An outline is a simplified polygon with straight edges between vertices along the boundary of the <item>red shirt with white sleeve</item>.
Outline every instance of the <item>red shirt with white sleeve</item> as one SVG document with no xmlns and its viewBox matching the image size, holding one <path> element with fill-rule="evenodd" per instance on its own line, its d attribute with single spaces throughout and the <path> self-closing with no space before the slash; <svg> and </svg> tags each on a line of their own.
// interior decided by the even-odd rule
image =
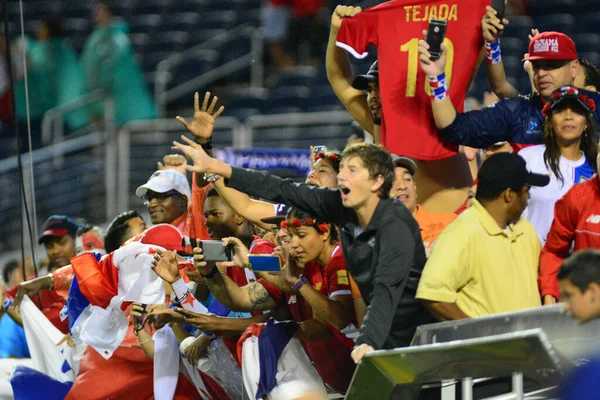
<svg viewBox="0 0 600 400">
<path fill-rule="evenodd" d="M 477 60 L 483 45 L 481 30 L 481 20 L 486 11 L 485 6 L 490 5 L 490 1 L 480 0 L 392 0 L 368 9 L 351 18 L 344 18 L 335 43 L 357 58 L 367 57 L 369 45 L 373 44 L 378 50 L 379 80 L 383 114 L 381 129 L 381 143 L 392 153 L 420 160 L 440 160 L 457 154 L 457 146 L 440 141 L 433 117 L 427 76 L 423 73 L 419 64 L 418 41 L 423 38 L 422 31 L 427 30 L 430 18 L 444 19 L 448 21 L 445 43 L 448 49 L 446 71 L 448 93 L 456 109 L 461 113 L 467 91 L 477 69 Z"/>
<path fill-rule="evenodd" d="M 340 393 L 345 393 L 348 387 L 354 371 L 355 366 L 350 356 L 354 343 L 351 339 L 347 338 L 330 326 L 334 334 L 332 338 L 319 340 L 302 340 L 303 345 L 319 374 L 327 384 Z M 349 281 L 349 276 L 339 243 L 334 249 L 332 258 L 324 269 L 317 261 L 312 261 L 306 264 L 303 271 L 304 275 L 315 290 L 328 297 L 343 295 L 352 296 Z M 300 294 L 286 293 L 276 288 L 261 278 L 257 281 L 263 285 L 278 307 L 286 305 L 294 321 L 301 322 L 313 319 L 314 312 L 310 304 Z"/>
</svg>

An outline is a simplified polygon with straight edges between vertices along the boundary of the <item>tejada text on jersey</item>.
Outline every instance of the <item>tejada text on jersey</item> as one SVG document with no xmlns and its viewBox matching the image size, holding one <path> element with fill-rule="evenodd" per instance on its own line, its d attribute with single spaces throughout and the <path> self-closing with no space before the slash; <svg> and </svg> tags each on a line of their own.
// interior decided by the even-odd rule
<svg viewBox="0 0 600 400">
<path fill-rule="evenodd" d="M 404 7 L 406 18 L 406 22 L 416 22 L 427 21 L 431 19 L 439 19 L 451 21 L 457 21 L 458 17 L 458 5 L 456 4 L 448 5 L 450 4 L 442 4 L 438 5 L 409 5 Z"/>
</svg>

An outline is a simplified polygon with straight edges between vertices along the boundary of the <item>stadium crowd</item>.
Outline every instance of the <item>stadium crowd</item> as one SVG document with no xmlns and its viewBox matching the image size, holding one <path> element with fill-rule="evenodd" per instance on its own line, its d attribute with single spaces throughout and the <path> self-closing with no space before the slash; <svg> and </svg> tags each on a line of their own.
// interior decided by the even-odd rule
<svg viewBox="0 0 600 400">
<path fill-rule="evenodd" d="M 264 172 L 235 167 L 213 157 L 213 127 L 224 109 L 213 94 L 195 95 L 193 119 L 177 118 L 190 133 L 174 141 L 158 168 L 134 193 L 148 209 L 150 222 L 134 211 L 121 210 L 104 233 L 95 225 L 78 225 L 71 216 L 55 215 L 46 219 L 38 239 L 47 251 L 47 271 L 27 280 L 32 270 L 11 262 L 2 273 L 6 286 L 0 324 L 0 355 L 29 358 L 47 333 L 26 328 L 32 320 L 46 319 L 63 338 L 58 348 L 72 350 L 61 372 L 74 371 L 70 384 L 50 376 L 32 380 L 36 372 L 21 365 L 11 380 L 16 399 L 32 390 L 55 390 L 64 399 L 158 399 L 325 398 L 332 393 L 345 394 L 357 364 L 371 351 L 409 346 L 418 325 L 477 317 L 563 302 L 579 322 L 600 317 L 600 224 L 599 131 L 600 73 L 594 64 L 577 56 L 576 43 L 565 33 L 531 31 L 523 65 L 531 80 L 531 93 L 522 96 L 507 80 L 502 59 L 501 34 L 509 23 L 484 1 L 431 2 L 432 6 L 408 6 L 404 0 L 393 0 L 368 9 L 339 5 L 333 13 L 325 58 L 328 80 L 343 105 L 365 132 L 340 153 L 311 147 L 312 169 L 302 184 Z M 463 112 L 466 94 L 479 61 L 486 63 L 490 87 L 499 100 L 483 109 Z M 426 30 L 430 18 L 446 19 L 448 26 L 439 56 L 431 55 Z M 378 47 L 378 59 L 365 74 L 354 74 L 347 54 L 364 58 L 371 43 Z M 131 100 L 128 89 L 121 87 L 124 102 L 141 113 L 148 106 Z M 292 23 L 305 30 L 315 16 L 296 15 Z M 85 57 L 92 67 L 100 54 L 90 50 Z M 88 46 L 108 34 L 99 27 Z M 281 55 L 281 49 L 273 36 L 272 53 Z M 103 70 L 89 81 L 101 85 Z M 261 266 L 278 265 L 275 273 Z"/>
</svg>

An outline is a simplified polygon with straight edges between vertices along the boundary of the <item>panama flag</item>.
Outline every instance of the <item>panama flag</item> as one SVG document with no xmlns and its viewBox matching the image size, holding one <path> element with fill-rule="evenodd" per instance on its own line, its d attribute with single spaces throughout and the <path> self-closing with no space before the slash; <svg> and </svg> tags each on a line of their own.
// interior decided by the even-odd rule
<svg viewBox="0 0 600 400">
<path fill-rule="evenodd" d="M 84 253 L 70 260 L 75 276 L 68 298 L 67 305 L 70 332 L 75 343 L 84 343 L 92 347 L 106 359 L 110 358 L 125 337 L 129 323 L 124 311 L 130 302 L 139 302 L 145 304 L 163 304 L 165 300 L 165 291 L 162 279 L 155 274 L 151 267 L 156 250 L 180 250 L 182 246 L 182 235 L 173 225 L 161 224 L 152 227 L 122 247 L 98 260 L 92 253 Z"/>
</svg>

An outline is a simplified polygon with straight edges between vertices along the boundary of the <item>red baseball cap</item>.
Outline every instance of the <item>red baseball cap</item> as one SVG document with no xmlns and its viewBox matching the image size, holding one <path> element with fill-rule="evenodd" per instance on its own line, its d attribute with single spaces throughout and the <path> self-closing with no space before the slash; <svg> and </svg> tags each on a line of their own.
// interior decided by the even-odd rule
<svg viewBox="0 0 600 400">
<path fill-rule="evenodd" d="M 575 60 L 578 58 L 575 44 L 571 38 L 563 33 L 553 31 L 549 31 L 537 35 L 531 39 L 529 46 L 529 56 L 521 61 L 546 60 Z"/>
<path fill-rule="evenodd" d="M 38 243 L 41 244 L 51 237 L 61 237 L 68 234 L 75 237 L 77 231 L 79 227 L 74 220 L 64 215 L 53 215 L 46 220 L 42 228 L 42 231 L 38 239 Z"/>
<path fill-rule="evenodd" d="M 158 224 L 146 230 L 141 236 L 139 240 L 142 243 L 156 245 L 171 251 L 181 251 L 184 249 L 183 244 L 183 237 L 177 228 L 169 224 Z"/>
</svg>

